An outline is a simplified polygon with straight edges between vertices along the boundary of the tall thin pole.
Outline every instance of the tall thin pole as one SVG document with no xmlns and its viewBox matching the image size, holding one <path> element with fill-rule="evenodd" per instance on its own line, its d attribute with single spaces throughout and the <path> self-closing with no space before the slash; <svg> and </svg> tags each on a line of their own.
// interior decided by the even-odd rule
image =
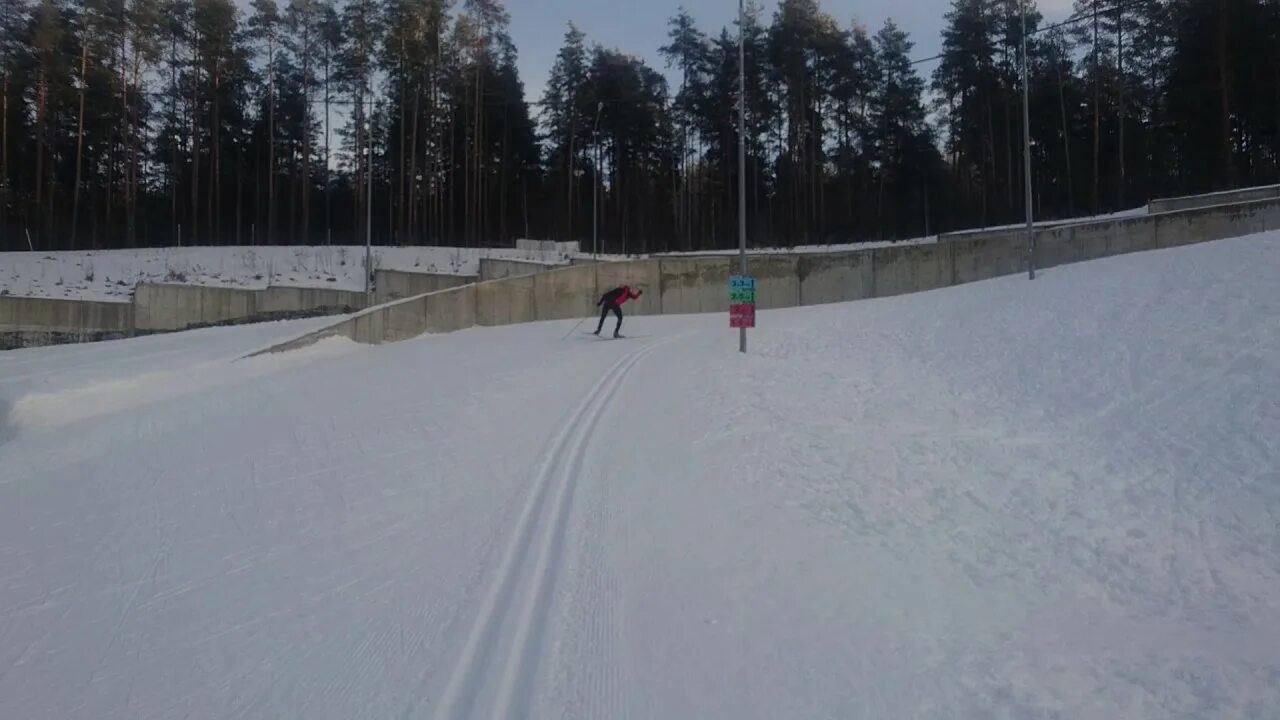
<svg viewBox="0 0 1280 720">
<path fill-rule="evenodd" d="M 366 253 L 365 266 L 366 270 L 365 285 L 366 294 L 371 293 L 373 274 L 371 251 L 372 225 L 372 192 L 373 188 L 372 171 L 373 148 L 372 129 L 373 95 L 370 91 L 369 112 L 367 120 L 367 149 L 368 157 L 366 170 L 367 180 L 366 227 Z"/>
<path fill-rule="evenodd" d="M 745 9 L 744 0 L 739 0 L 739 111 L 738 115 L 739 135 L 738 151 L 739 189 L 739 248 L 740 274 L 745 276 L 747 272 L 746 241 L 746 179 L 745 124 Z M 746 328 L 742 327 L 740 331 L 740 353 L 745 353 L 747 345 Z"/>
<path fill-rule="evenodd" d="M 1021 0 L 1021 10 L 1022 34 L 1021 40 L 1022 52 L 1022 91 L 1024 142 L 1024 169 L 1026 232 L 1027 237 L 1026 242 L 1029 279 L 1035 280 L 1035 242 L 1033 224 L 1033 198 L 1031 172 L 1031 151 L 1029 116 L 1029 80 L 1026 21 L 1026 0 Z"/>
</svg>

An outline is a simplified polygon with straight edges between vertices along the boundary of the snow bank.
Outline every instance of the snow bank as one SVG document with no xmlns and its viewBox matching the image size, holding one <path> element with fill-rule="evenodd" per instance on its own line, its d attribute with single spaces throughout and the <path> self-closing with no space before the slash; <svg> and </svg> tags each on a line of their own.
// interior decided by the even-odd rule
<svg viewBox="0 0 1280 720">
<path fill-rule="evenodd" d="M 335 357 L 358 349 L 359 345 L 345 337 L 331 337 L 299 350 L 286 353 L 263 355 L 232 362 L 205 363 L 174 370 L 161 370 L 121 379 L 109 380 L 75 388 L 51 392 L 37 392 L 23 396 L 12 406 L 8 422 L 17 430 L 57 427 L 89 418 L 112 414 L 150 404 L 249 380 L 269 373 L 296 368 L 319 359 Z"/>
</svg>

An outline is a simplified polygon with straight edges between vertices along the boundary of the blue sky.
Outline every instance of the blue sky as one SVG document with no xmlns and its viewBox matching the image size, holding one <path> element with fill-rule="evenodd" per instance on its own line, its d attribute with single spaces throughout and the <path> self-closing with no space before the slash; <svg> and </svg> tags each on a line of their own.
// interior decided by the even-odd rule
<svg viewBox="0 0 1280 720">
<path fill-rule="evenodd" d="M 572 21 L 586 34 L 588 43 L 618 49 L 641 58 L 657 69 L 666 72 L 665 63 L 657 50 L 667 42 L 668 22 L 682 5 L 688 10 L 704 33 L 712 35 L 735 22 L 738 0 L 504 0 L 511 18 L 510 33 L 519 53 L 521 74 L 529 101 L 539 101 L 568 25 Z M 847 29 L 856 19 L 874 33 L 889 17 L 909 33 L 915 45 L 913 56 L 919 58 L 935 55 L 940 48 L 940 34 L 951 0 L 819 0 L 820 6 Z M 1072 0 L 1038 0 L 1037 4 L 1048 20 L 1061 20 L 1070 14 Z M 766 23 L 778 5 L 777 0 L 755 0 L 763 6 Z M 250 0 L 236 0 L 246 19 L 250 13 Z M 927 77 L 932 71 L 932 63 L 919 65 L 920 72 Z M 289 0 L 276 0 L 283 9 Z M 674 74 L 668 73 L 668 79 L 674 81 Z"/>
<path fill-rule="evenodd" d="M 520 54 L 521 73 L 530 100 L 540 99 L 547 77 L 570 20 L 587 35 L 587 43 L 596 43 L 641 57 L 657 69 L 666 70 L 657 49 L 666 43 L 667 23 L 683 5 L 706 34 L 717 34 L 736 19 L 737 0 L 506 0 L 511 19 L 511 34 Z M 855 18 L 874 33 L 889 17 L 909 33 L 915 44 L 914 57 L 932 56 L 939 50 L 943 16 L 951 6 L 951 0 L 820 0 L 821 7 L 844 27 L 850 27 Z M 1049 20 L 1063 19 L 1070 14 L 1072 0 L 1039 0 L 1038 6 Z M 777 0 L 757 0 L 763 6 L 766 18 L 772 18 Z M 931 64 L 919 66 L 925 76 L 933 71 Z"/>
</svg>

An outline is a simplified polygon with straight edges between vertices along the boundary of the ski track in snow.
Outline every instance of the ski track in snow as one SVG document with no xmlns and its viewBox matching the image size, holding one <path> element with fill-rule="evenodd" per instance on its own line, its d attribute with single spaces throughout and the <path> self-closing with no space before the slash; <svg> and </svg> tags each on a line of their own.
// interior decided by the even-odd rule
<svg viewBox="0 0 1280 720">
<path fill-rule="evenodd" d="M 481 716 L 481 708 L 476 706 L 497 679 L 491 717 L 502 718 L 524 716 L 538 665 L 550 596 L 560 567 L 565 532 L 583 460 L 600 420 L 630 369 L 668 339 L 646 345 L 623 356 L 598 381 L 556 434 L 534 479 L 533 486 L 500 566 L 497 580 L 487 594 L 435 716 L 440 720 Z M 497 646 L 504 641 L 497 636 L 513 618 L 508 648 L 501 650 Z M 524 587 L 524 598 L 516 598 L 518 587 Z M 549 508 L 544 510 L 548 497 L 554 495 Z M 531 566 L 528 553 L 537 552 Z"/>
<path fill-rule="evenodd" d="M 628 317 L 633 343 L 562 341 L 574 321 L 482 328 L 371 348 L 340 342 L 254 360 L 233 359 L 313 323 L 231 328 L 0 354 L 0 718 L 585 718 L 1020 718 L 1270 718 L 1280 701 L 1280 251 L 1280 232 L 1051 269 L 1033 283 L 1009 278 L 897 298 L 762 313 L 744 357 L 724 316 Z"/>
</svg>

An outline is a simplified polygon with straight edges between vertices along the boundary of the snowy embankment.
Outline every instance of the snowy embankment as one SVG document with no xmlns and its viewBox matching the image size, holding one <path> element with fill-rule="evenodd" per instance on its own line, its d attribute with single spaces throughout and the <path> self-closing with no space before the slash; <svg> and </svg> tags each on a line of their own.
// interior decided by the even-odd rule
<svg viewBox="0 0 1280 720">
<path fill-rule="evenodd" d="M 818 245 L 799 245 L 791 247 L 757 248 L 749 248 L 747 252 L 751 255 L 801 254 L 836 253 L 870 250 L 889 247 L 937 243 L 938 237 L 934 235 L 925 237 L 893 241 L 873 241 L 853 243 Z M 736 249 L 720 249 L 722 250 L 682 251 L 656 254 L 652 257 L 672 257 L 726 255 L 737 255 L 740 251 Z"/>
<path fill-rule="evenodd" d="M 1037 228 L 1047 228 L 1112 220 L 1120 220 L 1143 216 L 1149 212 L 1146 205 L 1115 212 L 1072 218 L 1033 221 L 1033 226 Z M 1025 228 L 1025 223 L 1014 223 L 1003 225 L 982 227 L 950 232 L 945 235 L 954 239 L 974 234 L 988 233 L 995 231 L 1016 230 Z"/>
<path fill-rule="evenodd" d="M 18 362 L 45 372 L 0 385 L 11 406 L 0 450 L 0 717 L 117 718 L 167 717 L 894 718 L 1259 718 L 1280 707 L 1280 238 L 1276 233 L 1052 268 L 1032 282 L 1016 276 L 910 296 L 761 313 L 744 357 L 723 315 L 627 319 L 632 340 L 596 341 L 559 322 L 472 330 L 372 348 L 337 341 L 296 353 L 227 363 L 224 348 L 258 346 L 233 327 L 193 338 L 188 353 L 153 337 L 100 345 L 115 365 L 95 375 L 63 347 L 0 356 L 0 379 Z M 139 378 L 122 358 L 134 351 L 143 372 L 155 372 L 165 351 L 178 358 L 163 370 L 197 382 L 169 382 L 139 403 L 95 388 Z M 95 412 L 68 412 L 80 398 Z"/>
<path fill-rule="evenodd" d="M 208 286 L 261 289 L 271 285 L 363 290 L 364 246 L 261 246 L 257 247 L 184 247 L 68 252 L 0 252 L 0 293 L 18 296 L 128 302 L 139 282 L 169 282 Z M 477 275 L 480 257 L 565 263 L 569 259 L 561 255 L 513 249 L 486 249 L 425 246 L 421 247 L 374 247 L 374 265 L 376 269 L 459 275 Z"/>
</svg>

